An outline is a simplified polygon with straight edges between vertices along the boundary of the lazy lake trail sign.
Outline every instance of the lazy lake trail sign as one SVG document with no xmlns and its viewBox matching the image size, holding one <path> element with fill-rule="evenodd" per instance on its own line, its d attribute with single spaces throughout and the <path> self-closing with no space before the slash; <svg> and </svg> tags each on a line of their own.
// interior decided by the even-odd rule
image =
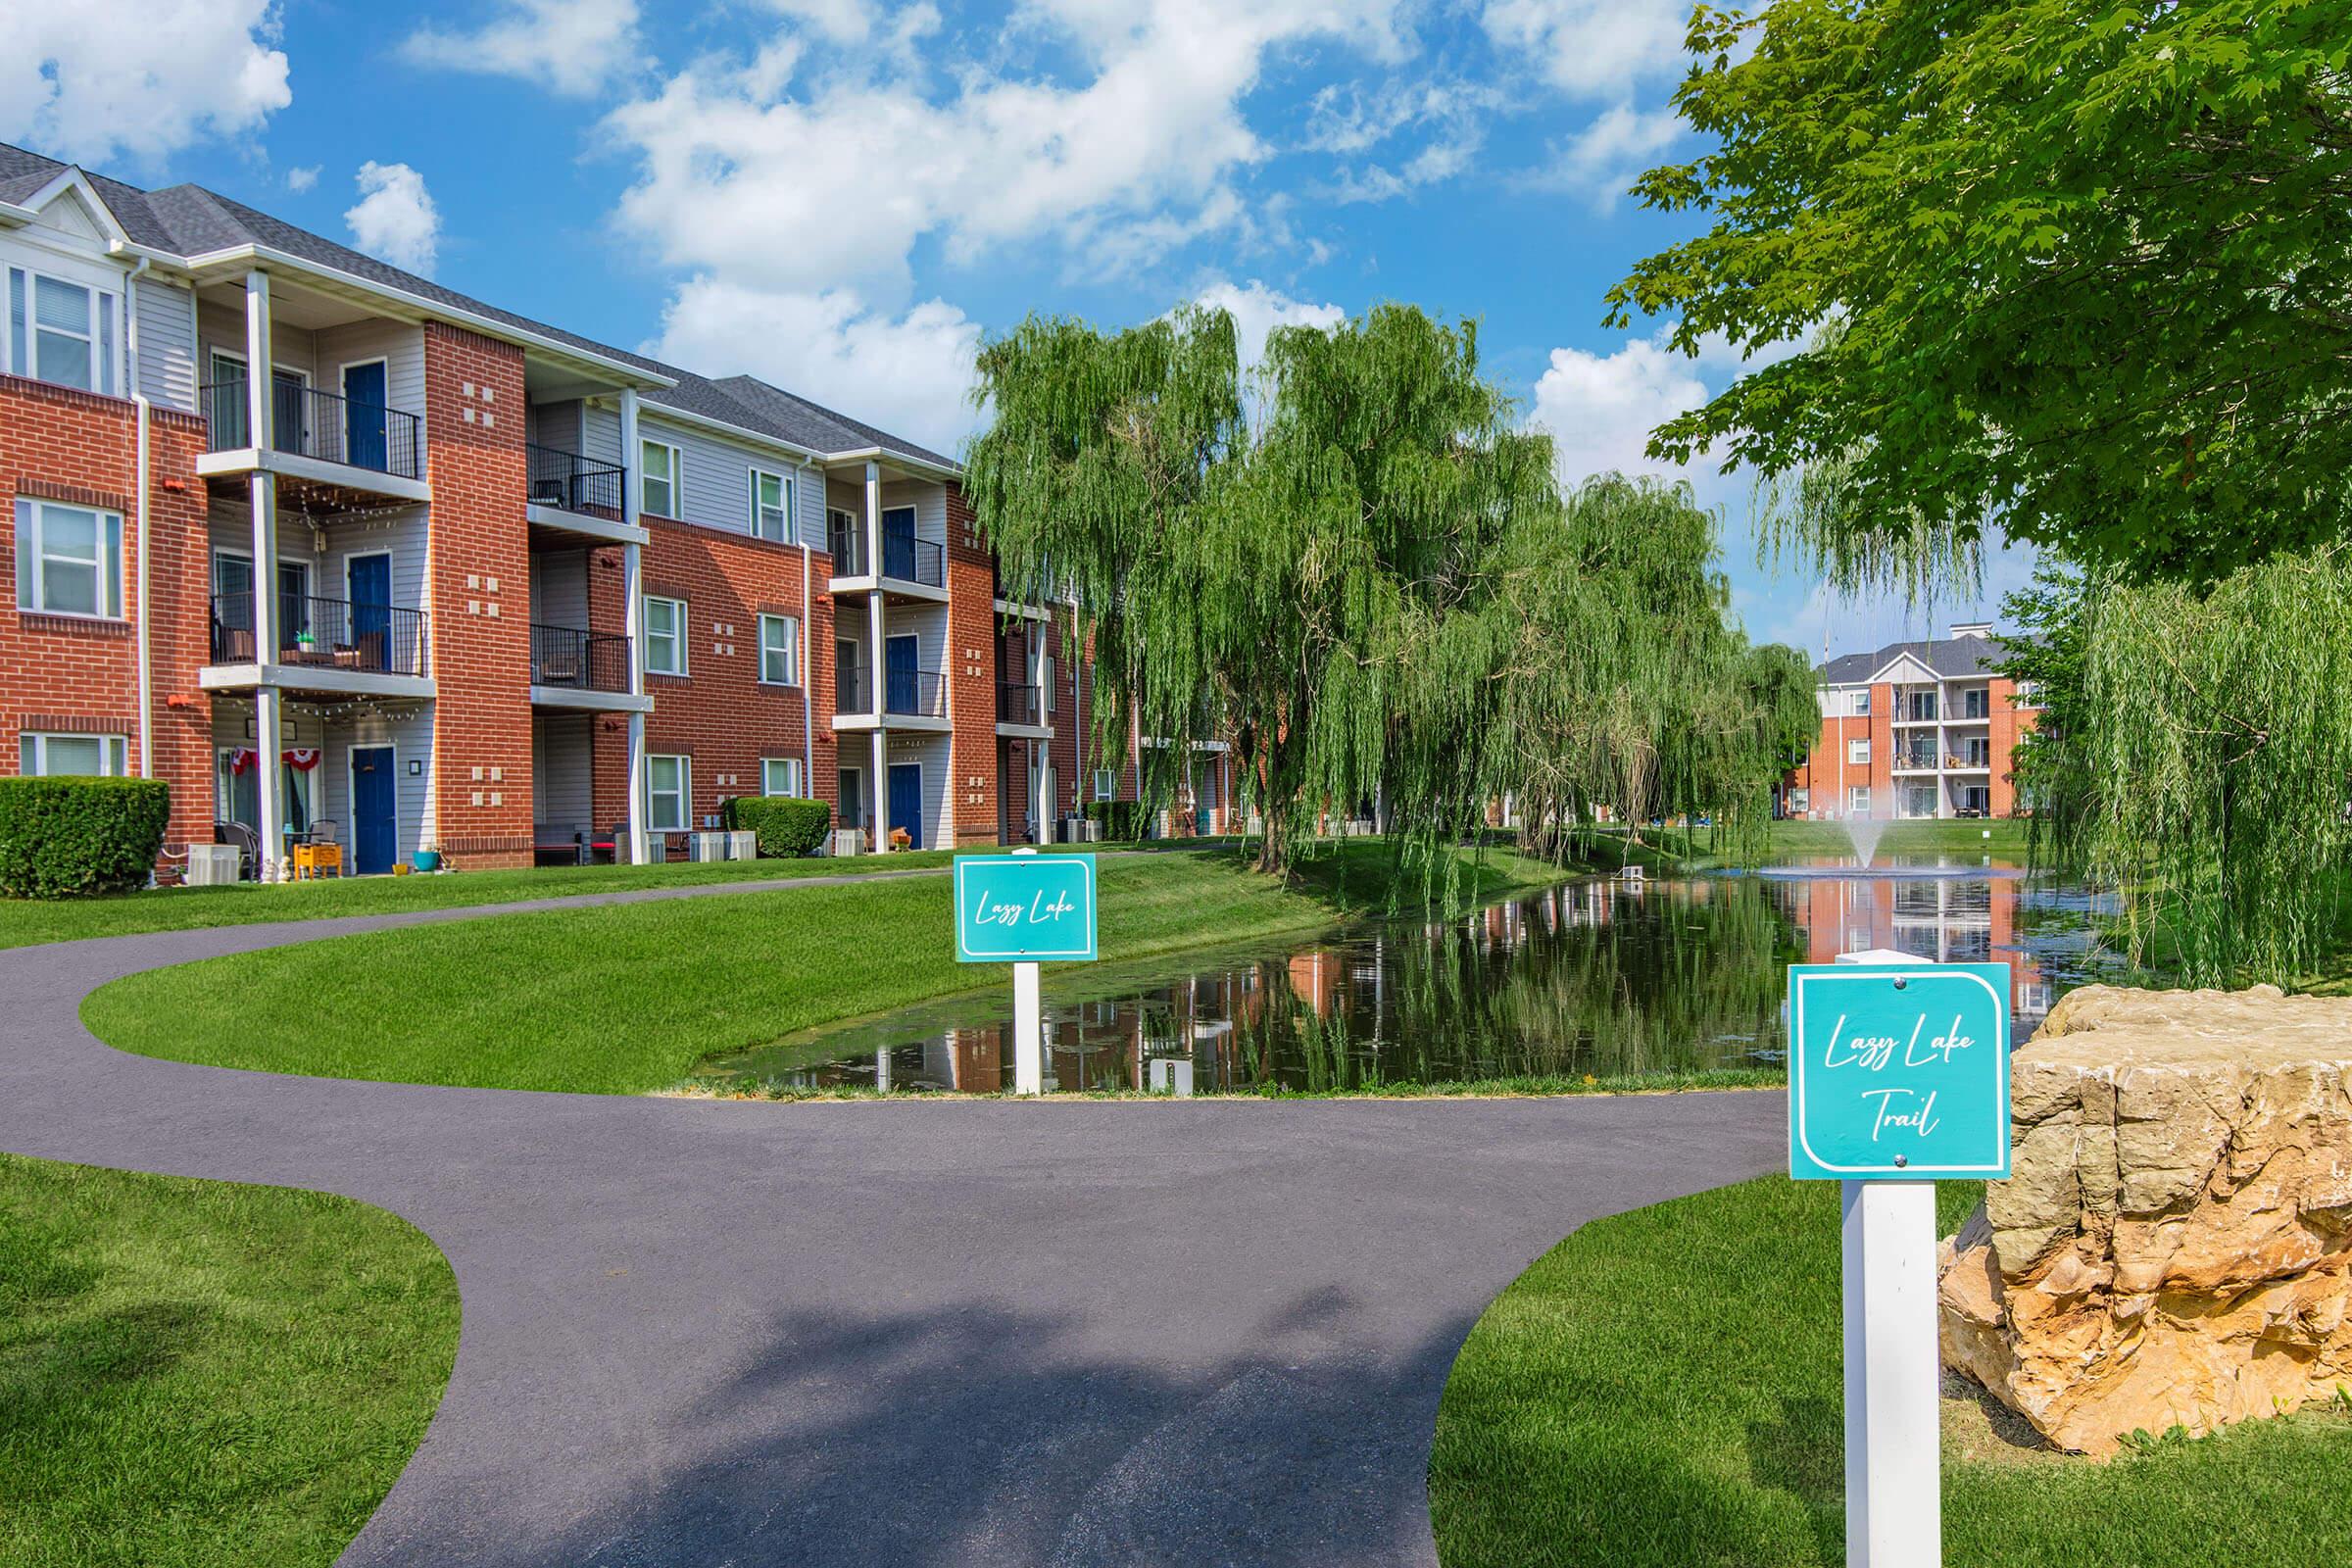
<svg viewBox="0 0 2352 1568">
<path fill-rule="evenodd" d="M 1788 984 L 1788 1158 L 1792 1179 L 1840 1181 L 1847 1568 L 1937 1568 L 1940 1563 L 1940 1361 L 1936 1313 L 1936 1179 L 2004 1179 L 2010 1172 L 2010 968 L 2002 963 L 1957 964 L 1877 952 L 1844 956 L 1834 965 L 1790 965 Z"/>
<path fill-rule="evenodd" d="M 1040 961 L 1094 961 L 1097 957 L 1097 868 L 1093 854 L 1039 856 L 1034 848 L 1022 847 L 1007 855 L 957 856 L 953 862 L 956 960 L 960 962 L 1011 962 L 1013 972 L 1015 1030 L 1015 1093 L 1034 1096 L 1043 1092 L 1044 1062 Z"/>
</svg>

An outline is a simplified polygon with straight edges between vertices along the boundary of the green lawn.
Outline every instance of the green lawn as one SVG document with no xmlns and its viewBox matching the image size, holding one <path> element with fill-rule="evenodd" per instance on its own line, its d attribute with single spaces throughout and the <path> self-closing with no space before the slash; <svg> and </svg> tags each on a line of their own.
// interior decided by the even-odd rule
<svg viewBox="0 0 2352 1568">
<path fill-rule="evenodd" d="M 966 988 L 1007 983 L 1004 969 L 954 962 L 945 883 L 925 878 L 538 912 L 338 938 L 131 976 L 96 992 L 83 1006 L 84 1021 L 110 1044 L 146 1054 L 237 1067 L 389 1081 L 634 1094 L 676 1084 L 701 1059 L 842 1017 L 888 1009 Z M 1101 953 L 1105 960 L 1131 959 L 1177 948 L 1326 926 L 1342 912 L 1343 899 L 1313 881 L 1297 890 L 1249 870 L 1230 850 L 1146 854 L 1102 862 Z M 1490 895 L 1556 871 L 1502 856 L 1473 876 L 1463 896 Z M 1357 850 L 1348 885 L 1356 903 L 1374 902 L 1375 846 Z"/>
<path fill-rule="evenodd" d="M 439 1401 L 457 1348 L 460 1309 L 454 1279 L 439 1251 L 421 1234 L 385 1212 L 325 1195 L 111 1171 L 0 1155 L 0 1561 L 52 1568 L 292 1568 L 332 1563 L 395 1482 Z"/>
<path fill-rule="evenodd" d="M 1594 1222 L 1546 1254 L 1491 1305 L 1464 1346 L 1443 1397 L 1430 1473 L 1433 1520 L 1445 1568 L 1794 1568 L 1843 1562 L 1838 1200 L 1835 1183 L 1794 1183 L 1777 1175 Z M 2340 1561 L 2352 1533 L 2352 1417 L 2329 1410 L 2245 1425 L 2199 1442 L 2168 1442 L 2103 1466 L 2005 1442 L 1975 1400 L 1947 1399 L 1943 1558 L 1950 1568 L 2197 1568 Z M 1938 1195 L 1948 1232 L 1978 1196 L 1971 1184 L 1944 1184 Z"/>
</svg>

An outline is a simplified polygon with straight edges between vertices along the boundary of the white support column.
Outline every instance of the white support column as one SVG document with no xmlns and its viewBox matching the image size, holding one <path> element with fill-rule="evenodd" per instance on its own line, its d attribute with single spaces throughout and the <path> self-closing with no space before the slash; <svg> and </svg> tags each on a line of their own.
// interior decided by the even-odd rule
<svg viewBox="0 0 2352 1568">
<path fill-rule="evenodd" d="M 870 710 L 876 721 L 871 743 L 870 792 L 872 797 L 873 853 L 888 853 L 890 828 L 887 819 L 886 751 L 882 720 L 886 708 L 884 693 L 884 602 L 877 585 L 867 596 L 868 647 L 866 660 L 870 689 Z M 881 568 L 880 475 L 878 464 L 868 463 L 864 468 L 864 522 L 867 557 L 867 575 L 878 583 Z"/>
<path fill-rule="evenodd" d="M 1038 753 L 1034 783 L 1036 795 L 1037 842 L 1042 845 L 1053 842 L 1054 828 L 1051 783 L 1054 752 L 1049 738 L 1035 743 Z M 1036 714 L 1041 727 L 1049 727 L 1048 689 L 1051 642 L 1051 621 L 1035 623 L 1036 651 L 1031 675 L 1035 690 Z"/>
<path fill-rule="evenodd" d="M 1012 964 L 1015 1019 L 1015 1094 L 1031 1096 L 1043 1094 L 1044 1059 L 1042 1026 L 1041 965 L 1033 960 Z M 1026 846 L 1013 849 L 1013 855 L 1035 855 L 1036 849 Z"/>
<path fill-rule="evenodd" d="M 1850 1181 L 1842 1182 L 1843 1350 L 1847 1568 L 1937 1568 L 1940 1562 L 1939 1357 L 1936 1324 L 1936 1239 L 1935 1183 L 1925 1181 Z"/>
<path fill-rule="evenodd" d="M 258 468 L 249 479 L 252 534 L 252 622 L 256 662 L 266 669 L 277 662 L 281 644 L 275 474 Z M 266 675 L 256 691 L 256 749 L 259 858 L 255 873 L 263 882 L 276 879 L 284 855 L 282 778 L 282 697 Z M 274 449 L 274 409 L 269 274 L 256 269 L 246 275 L 247 419 L 249 441 L 258 452 Z"/>
<path fill-rule="evenodd" d="M 649 800 L 646 772 L 646 729 L 644 712 L 631 712 L 627 729 L 628 858 L 631 863 L 646 863 L 649 850 L 646 816 Z M 624 546 L 624 625 L 630 661 L 630 694 L 642 698 L 645 694 L 645 652 L 641 546 L 632 542 Z M 642 525 L 641 470 L 642 448 L 639 437 L 639 402 L 636 388 L 624 388 L 620 395 L 619 418 L 623 476 L 623 521 L 632 526 Z"/>
</svg>

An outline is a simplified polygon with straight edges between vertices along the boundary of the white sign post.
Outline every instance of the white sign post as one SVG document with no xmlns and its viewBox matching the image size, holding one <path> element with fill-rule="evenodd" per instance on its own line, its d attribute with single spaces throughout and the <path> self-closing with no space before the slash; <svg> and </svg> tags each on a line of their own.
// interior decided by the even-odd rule
<svg viewBox="0 0 2352 1568">
<path fill-rule="evenodd" d="M 1933 1182 L 1848 1180 L 1841 1183 L 1842 1220 L 1845 1485 L 1847 1568 L 1937 1568 L 1940 1563 L 1939 1358 L 1936 1313 L 1936 1205 Z"/>
<path fill-rule="evenodd" d="M 1015 1024 L 1015 1093 L 1032 1097 L 1043 1093 L 1043 1072 L 1041 964 L 1035 961 L 1016 961 L 1012 966 Z M 1035 847 L 1024 846 L 1013 849 L 1014 856 L 1035 856 Z"/>
</svg>

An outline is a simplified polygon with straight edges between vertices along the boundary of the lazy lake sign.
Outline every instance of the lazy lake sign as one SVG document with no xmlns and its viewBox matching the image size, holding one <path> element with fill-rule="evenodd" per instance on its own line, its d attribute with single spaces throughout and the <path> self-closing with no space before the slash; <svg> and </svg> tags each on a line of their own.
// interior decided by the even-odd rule
<svg viewBox="0 0 2352 1568">
<path fill-rule="evenodd" d="M 1097 859 L 1092 854 L 1015 854 L 1007 856 L 962 856 L 954 860 L 956 958 L 963 962 L 1091 961 L 1097 958 Z"/>
<path fill-rule="evenodd" d="M 1913 964 L 1850 963 L 1789 966 L 1789 1173 L 1795 1179 L 1876 1180 L 2000 1179 L 2009 1175 L 2009 965 L 1921 962 Z"/>
</svg>

